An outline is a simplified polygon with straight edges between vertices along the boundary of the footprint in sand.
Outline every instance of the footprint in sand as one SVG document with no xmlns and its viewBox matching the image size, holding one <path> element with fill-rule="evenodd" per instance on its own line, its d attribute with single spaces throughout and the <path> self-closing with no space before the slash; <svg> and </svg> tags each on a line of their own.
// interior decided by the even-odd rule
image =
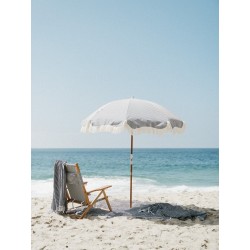
<svg viewBox="0 0 250 250">
<path fill-rule="evenodd" d="M 33 216 L 32 219 L 36 219 L 41 218 L 41 216 Z"/>
<path fill-rule="evenodd" d="M 52 220 L 51 220 L 44 222 L 44 224 L 51 224 L 52 222 Z"/>
</svg>

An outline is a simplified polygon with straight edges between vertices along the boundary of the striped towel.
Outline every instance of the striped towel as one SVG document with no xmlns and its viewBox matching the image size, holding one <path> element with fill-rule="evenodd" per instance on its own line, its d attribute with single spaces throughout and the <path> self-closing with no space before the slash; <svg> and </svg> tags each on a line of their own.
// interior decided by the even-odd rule
<svg viewBox="0 0 250 250">
<path fill-rule="evenodd" d="M 55 162 L 54 169 L 54 181 L 53 198 L 51 206 L 51 209 L 55 212 L 59 214 L 62 214 L 66 212 L 67 210 L 66 188 L 66 172 L 65 168 L 66 162 L 64 162 L 60 160 L 59 160 Z"/>
</svg>

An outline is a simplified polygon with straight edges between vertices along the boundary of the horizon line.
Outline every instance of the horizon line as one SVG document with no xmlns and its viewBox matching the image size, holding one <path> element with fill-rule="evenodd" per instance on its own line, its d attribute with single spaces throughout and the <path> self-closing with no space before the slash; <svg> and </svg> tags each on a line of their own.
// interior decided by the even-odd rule
<svg viewBox="0 0 250 250">
<path fill-rule="evenodd" d="M 130 147 L 31 147 L 31 149 L 130 149 Z M 133 149 L 219 149 L 219 147 L 137 147 Z"/>
</svg>

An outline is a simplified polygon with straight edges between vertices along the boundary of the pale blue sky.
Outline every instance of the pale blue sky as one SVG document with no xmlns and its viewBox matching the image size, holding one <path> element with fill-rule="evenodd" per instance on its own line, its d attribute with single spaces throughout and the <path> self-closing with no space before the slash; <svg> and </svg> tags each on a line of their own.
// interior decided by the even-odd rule
<svg viewBox="0 0 250 250">
<path fill-rule="evenodd" d="M 135 147 L 218 147 L 219 116 L 218 61 L 218 0 L 203 1 L 199 0 L 166 1 L 68 1 L 32 0 L 32 147 L 130 147 L 129 134 L 125 133 L 115 135 L 106 133 L 92 134 L 80 134 L 81 121 L 87 116 L 105 103 L 118 99 L 128 98 L 132 96 L 141 99 L 146 99 L 160 104 L 185 121 L 187 125 L 185 132 L 180 135 L 167 134 L 163 136 L 147 135 L 137 135 L 134 141 Z"/>
</svg>

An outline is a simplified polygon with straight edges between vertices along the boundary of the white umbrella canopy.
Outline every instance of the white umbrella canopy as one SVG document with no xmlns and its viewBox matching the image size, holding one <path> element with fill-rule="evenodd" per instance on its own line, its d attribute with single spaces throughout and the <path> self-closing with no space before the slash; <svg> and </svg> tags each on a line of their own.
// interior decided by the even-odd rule
<svg viewBox="0 0 250 250">
<path fill-rule="evenodd" d="M 137 133 L 146 133 L 163 134 L 169 132 L 177 133 L 183 131 L 185 126 L 184 122 L 171 113 L 163 107 L 155 103 L 150 101 L 132 98 L 127 99 L 117 100 L 106 104 L 98 109 L 86 118 L 82 123 L 81 132 L 87 133 L 104 132 L 118 133 L 127 130 L 131 135 L 131 145 L 130 168 L 130 207 L 132 207 L 132 174 L 133 146 L 133 135 Z"/>
</svg>

